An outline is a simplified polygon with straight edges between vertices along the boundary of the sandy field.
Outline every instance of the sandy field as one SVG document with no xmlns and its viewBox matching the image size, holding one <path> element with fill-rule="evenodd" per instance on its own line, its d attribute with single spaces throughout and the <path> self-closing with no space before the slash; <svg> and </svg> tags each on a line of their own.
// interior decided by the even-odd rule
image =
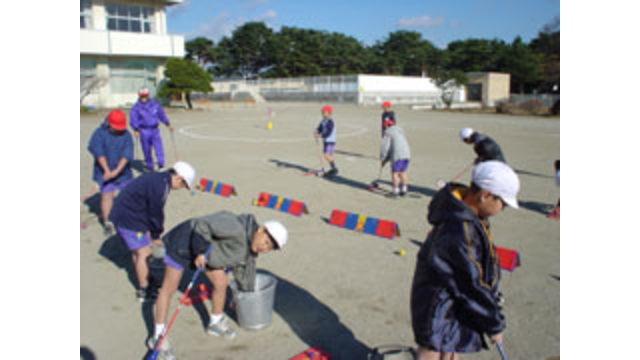
<svg viewBox="0 0 640 360">
<path fill-rule="evenodd" d="M 473 149 L 459 140 L 458 130 L 469 126 L 494 138 L 501 146 L 510 165 L 518 171 L 521 181 L 520 210 L 509 209 L 492 220 L 496 245 L 520 250 L 523 265 L 512 273 L 504 272 L 501 287 L 506 299 L 505 349 L 510 359 L 547 359 L 560 354 L 560 221 L 547 219 L 544 212 L 556 202 L 559 192 L 554 181 L 553 161 L 560 156 L 560 126 L 558 118 L 543 118 L 419 111 L 396 107 L 397 123 L 405 130 L 412 149 L 409 197 L 395 200 L 365 189 L 377 177 L 379 168 L 380 108 L 348 105 L 334 105 L 334 117 L 338 133 L 336 160 L 340 173 L 333 181 L 304 175 L 310 169 L 318 169 L 320 149 L 311 134 L 320 121 L 320 104 L 281 104 L 218 106 L 209 111 L 168 110 L 175 129 L 175 141 L 178 157 L 196 167 L 197 179 L 204 177 L 234 185 L 239 195 L 227 198 L 204 192 L 172 191 L 167 202 L 165 228 L 169 229 L 183 220 L 223 210 L 254 214 L 260 222 L 277 218 L 289 228 L 289 242 L 284 251 L 259 256 L 258 267 L 274 275 L 279 280 L 272 326 L 260 331 L 240 330 L 232 342 L 205 334 L 206 314 L 202 307 L 183 307 L 169 335 L 178 359 L 288 359 L 311 346 L 323 349 L 337 359 L 366 359 L 368 349 L 387 344 L 414 345 L 409 310 L 410 288 L 418 250 L 430 228 L 425 214 L 439 178 L 451 178 L 474 159 Z M 87 359 L 143 359 L 148 353 L 145 343 L 153 329 L 152 304 L 141 304 L 135 299 L 130 255 L 117 237 L 105 237 L 96 217 L 100 201 L 96 194 L 80 205 L 80 222 L 87 227 L 80 230 L 81 288 L 81 353 Z M 390 240 L 332 226 L 327 223 L 333 208 L 395 221 L 400 225 L 401 237 Z M 81 115 L 80 196 L 91 190 L 92 159 L 85 146 L 105 114 Z M 251 205 L 261 191 L 305 201 L 311 213 L 300 217 Z M 168 130 L 162 129 L 168 164 L 176 160 Z M 462 358 L 499 359 L 498 351 L 493 349 Z M 382 188 L 390 189 L 390 172 L 384 168 Z M 169 315 L 173 313 L 179 297 L 175 295 Z M 267 121 L 273 121 L 273 130 L 267 130 Z M 140 169 L 141 161 L 135 161 L 134 168 Z M 469 182 L 469 172 L 460 181 Z M 234 311 L 228 311 L 229 317 L 235 319 Z"/>
</svg>

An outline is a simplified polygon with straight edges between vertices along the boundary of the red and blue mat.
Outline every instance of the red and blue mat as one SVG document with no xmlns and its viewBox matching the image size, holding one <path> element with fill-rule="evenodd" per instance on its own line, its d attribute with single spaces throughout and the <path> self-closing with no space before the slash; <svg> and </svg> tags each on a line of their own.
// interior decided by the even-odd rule
<svg viewBox="0 0 640 360">
<path fill-rule="evenodd" d="M 308 209 L 305 203 L 280 196 L 262 192 L 259 195 L 258 199 L 253 201 L 253 205 L 264 207 L 276 210 L 298 216 L 309 213 Z"/>
<path fill-rule="evenodd" d="M 199 183 L 197 187 L 200 191 L 209 192 L 225 197 L 229 197 L 232 195 L 237 195 L 235 188 L 231 185 L 225 184 L 221 182 L 216 181 L 202 178 Z"/>
<path fill-rule="evenodd" d="M 370 217 L 365 215 L 355 213 L 351 213 L 339 210 L 333 210 L 329 224 L 347 229 L 365 233 L 390 239 L 392 239 L 396 236 L 400 236 L 400 232 L 399 225 L 393 221 Z"/>
</svg>

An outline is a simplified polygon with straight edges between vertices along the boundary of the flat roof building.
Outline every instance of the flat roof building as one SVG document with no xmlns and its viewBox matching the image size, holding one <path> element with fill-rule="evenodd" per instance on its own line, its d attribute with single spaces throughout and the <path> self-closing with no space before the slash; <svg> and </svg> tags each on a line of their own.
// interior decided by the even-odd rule
<svg viewBox="0 0 640 360">
<path fill-rule="evenodd" d="M 80 97 L 81 105 L 103 108 L 111 108 L 133 104 L 137 98 L 137 91 L 142 87 L 148 87 L 154 96 L 157 86 L 164 76 L 164 65 L 166 60 L 173 57 L 182 58 L 185 53 L 185 42 L 183 36 L 167 34 L 166 7 L 180 3 L 184 0 L 80 0 Z"/>
</svg>

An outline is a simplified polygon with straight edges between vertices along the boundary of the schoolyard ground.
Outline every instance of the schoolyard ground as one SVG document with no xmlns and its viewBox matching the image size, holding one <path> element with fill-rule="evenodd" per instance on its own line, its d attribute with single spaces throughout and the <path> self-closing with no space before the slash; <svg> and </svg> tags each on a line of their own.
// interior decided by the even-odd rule
<svg viewBox="0 0 640 360">
<path fill-rule="evenodd" d="M 334 104 L 334 118 L 338 133 L 336 160 L 340 173 L 333 181 L 303 174 L 320 166 L 320 147 L 311 135 L 320 120 L 320 104 L 279 103 L 275 104 L 228 104 L 205 111 L 167 110 L 174 127 L 177 156 L 197 169 L 197 181 L 203 177 L 234 185 L 239 195 L 227 198 L 199 191 L 172 191 L 167 202 L 165 230 L 184 220 L 222 210 L 255 214 L 260 223 L 273 218 L 282 221 L 290 231 L 290 240 L 284 251 L 267 254 L 258 258 L 258 267 L 273 274 L 279 280 L 272 326 L 260 331 L 239 330 L 235 340 L 227 341 L 206 335 L 202 307 L 184 307 L 168 335 L 178 359 L 287 359 L 310 347 L 322 348 L 336 359 L 366 359 L 367 349 L 386 344 L 414 345 L 410 323 L 409 296 L 417 252 L 430 228 L 425 218 L 438 178 L 451 178 L 474 159 L 473 149 L 459 140 L 458 130 L 467 126 L 492 136 L 501 146 L 510 165 L 518 172 L 521 181 L 520 210 L 509 209 L 492 220 L 496 245 L 519 250 L 523 265 L 513 273 L 503 272 L 501 287 L 506 299 L 504 309 L 507 319 L 504 347 L 510 359 L 546 359 L 560 354 L 560 221 L 547 219 L 544 212 L 557 202 L 559 191 L 554 182 L 553 161 L 560 156 L 560 119 L 447 112 L 413 111 L 404 107 L 395 107 L 398 123 L 405 131 L 411 146 L 410 193 L 406 198 L 392 199 L 366 189 L 379 172 L 380 108 Z M 96 216 L 100 203 L 96 194 L 80 205 L 80 222 L 87 228 L 80 230 L 81 288 L 81 351 L 101 359 L 143 359 L 147 353 L 145 343 L 153 328 L 151 305 L 141 304 L 135 299 L 129 254 L 117 237 L 105 237 Z M 400 225 L 401 237 L 390 240 L 332 226 L 327 223 L 333 208 L 395 221 Z M 90 136 L 107 112 L 81 115 L 80 130 L 81 195 L 92 189 L 92 159 L 86 148 Z M 311 213 L 300 217 L 251 205 L 261 191 L 305 202 Z M 161 128 L 168 165 L 176 159 L 168 129 Z M 495 348 L 466 358 L 499 359 Z M 390 189 L 388 166 L 383 173 L 383 189 Z M 141 152 L 138 148 L 134 169 L 141 169 Z M 469 183 L 469 171 L 460 180 Z M 178 303 L 175 295 L 169 315 Z M 272 121 L 273 129 L 268 131 L 267 122 Z"/>
</svg>

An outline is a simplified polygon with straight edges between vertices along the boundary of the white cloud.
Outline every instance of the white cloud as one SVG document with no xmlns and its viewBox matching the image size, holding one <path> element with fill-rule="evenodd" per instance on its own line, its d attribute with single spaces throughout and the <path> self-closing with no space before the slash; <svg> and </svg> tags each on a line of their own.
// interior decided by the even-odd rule
<svg viewBox="0 0 640 360">
<path fill-rule="evenodd" d="M 207 37 L 217 42 L 226 36 L 231 36 L 234 30 L 238 27 L 249 21 L 263 22 L 268 26 L 274 28 L 270 25 L 278 16 L 274 10 L 270 10 L 250 20 L 243 17 L 232 18 L 228 12 L 223 12 L 212 18 L 206 23 L 200 25 L 193 31 L 185 35 L 186 38 L 190 39 L 198 37 Z"/>
<path fill-rule="evenodd" d="M 432 28 L 436 28 L 442 26 L 444 23 L 444 18 L 442 17 L 433 18 L 429 16 L 425 15 L 426 16 L 421 16 L 410 18 L 403 18 L 398 21 L 397 26 L 405 28 L 417 28 L 421 29 Z"/>
<path fill-rule="evenodd" d="M 278 16 L 276 12 L 274 10 L 270 10 L 260 15 L 255 18 L 255 21 L 267 23 L 269 23 L 276 19 L 277 15 Z"/>
</svg>

